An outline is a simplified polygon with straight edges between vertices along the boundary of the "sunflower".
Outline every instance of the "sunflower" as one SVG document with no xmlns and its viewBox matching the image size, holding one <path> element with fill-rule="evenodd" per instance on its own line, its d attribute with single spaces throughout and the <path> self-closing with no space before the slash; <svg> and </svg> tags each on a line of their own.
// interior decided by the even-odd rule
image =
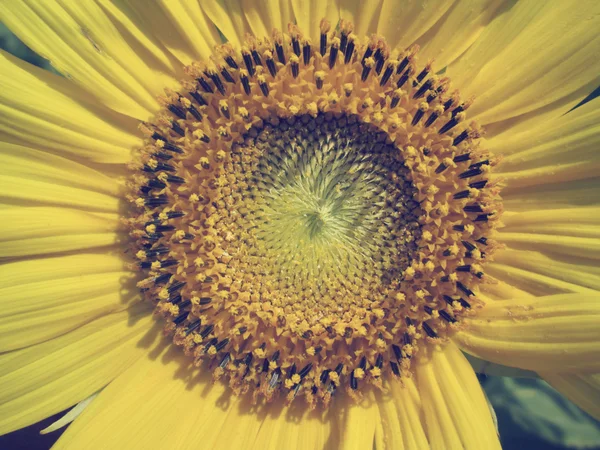
<svg viewBox="0 0 600 450">
<path fill-rule="evenodd" d="M 3 220 L 0 338 L 0 430 L 3 434 L 29 425 L 99 393 L 56 443 L 57 448 L 322 448 L 492 449 L 500 446 L 485 397 L 463 351 L 492 362 L 534 371 L 591 414 L 600 417 L 600 311 L 598 154 L 600 111 L 597 99 L 575 108 L 600 82 L 599 4 L 595 2 L 409 1 L 335 2 L 299 1 L 56 1 L 5 2 L 0 7 L 0 18 L 30 47 L 49 60 L 62 76 L 37 69 L 3 52 L 0 56 Z"/>
</svg>

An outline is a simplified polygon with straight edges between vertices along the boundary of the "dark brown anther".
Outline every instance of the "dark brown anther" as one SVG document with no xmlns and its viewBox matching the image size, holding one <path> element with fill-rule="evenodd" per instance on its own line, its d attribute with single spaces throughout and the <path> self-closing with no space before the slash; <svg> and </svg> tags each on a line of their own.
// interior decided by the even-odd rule
<svg viewBox="0 0 600 450">
<path fill-rule="evenodd" d="M 186 336 L 198 329 L 201 325 L 201 321 L 202 320 L 198 319 L 197 320 L 188 325 L 187 330 L 186 328 L 185 334 Z"/>
<path fill-rule="evenodd" d="M 275 77 L 277 73 L 277 70 L 275 62 L 272 57 L 267 57 L 266 60 L 266 65 L 272 77 Z"/>
<path fill-rule="evenodd" d="M 278 57 L 279 62 L 285 65 L 286 63 L 285 55 L 283 45 L 282 47 L 281 43 L 277 42 L 275 45 L 277 57 Z"/>
<path fill-rule="evenodd" d="M 459 177 L 460 179 L 464 179 L 479 175 L 483 173 L 480 168 L 476 168 L 474 169 L 470 169 L 460 174 Z"/>
<path fill-rule="evenodd" d="M 206 93 L 214 93 L 214 89 L 210 85 L 203 77 L 198 77 L 197 80 L 199 84 Z"/>
<path fill-rule="evenodd" d="M 415 83 L 414 81 L 413 86 L 417 86 L 428 74 L 430 70 L 430 66 L 426 66 L 419 74 L 416 78 Z"/>
<path fill-rule="evenodd" d="M 213 72 L 209 74 L 210 77 L 217 89 L 220 93 L 221 95 L 225 95 L 225 88 L 218 74 Z"/>
<path fill-rule="evenodd" d="M 251 55 L 250 53 L 244 52 L 242 56 L 248 73 L 251 78 L 254 75 L 255 71 Z"/>
<path fill-rule="evenodd" d="M 423 116 L 425 112 L 421 109 L 418 109 L 415 114 L 412 120 L 411 124 L 412 126 L 416 126 Z"/>
<path fill-rule="evenodd" d="M 332 69 L 334 68 L 337 61 L 337 57 L 339 49 L 336 42 L 334 42 L 330 48 L 329 63 L 329 68 Z"/>
<path fill-rule="evenodd" d="M 181 108 L 175 105 L 170 104 L 168 107 L 169 111 L 170 111 L 179 118 L 184 120 L 186 119 L 186 115 L 184 110 Z"/>
<path fill-rule="evenodd" d="M 258 52 L 255 49 L 251 52 L 254 63 L 258 66 L 258 65 L 262 65 L 262 61 Z"/>
<path fill-rule="evenodd" d="M 388 65 L 383 75 L 380 80 L 380 86 L 383 87 L 389 80 L 394 71 L 394 68 L 392 64 Z"/>
<path fill-rule="evenodd" d="M 466 130 L 462 131 L 457 137 L 454 138 L 452 145 L 455 146 L 459 145 L 462 142 L 469 137 L 469 132 Z"/>
<path fill-rule="evenodd" d="M 433 80 L 429 79 L 417 90 L 413 96 L 413 99 L 418 99 L 424 96 L 426 92 L 430 90 L 432 86 L 433 82 Z"/>
<path fill-rule="evenodd" d="M 363 69 L 361 75 L 361 81 L 365 82 L 367 79 L 371 70 L 371 67 L 368 65 L 363 65 Z"/>
<path fill-rule="evenodd" d="M 260 81 L 259 84 L 261 91 L 265 97 L 268 97 L 269 93 L 269 86 L 267 82 L 265 81 Z"/>
<path fill-rule="evenodd" d="M 440 316 L 441 317 L 445 320 L 450 323 L 456 323 L 456 319 L 449 314 L 449 313 L 444 310 L 440 310 L 439 312 Z"/>
<path fill-rule="evenodd" d="M 303 57 L 304 65 L 308 65 L 310 61 L 311 57 L 311 46 L 309 43 L 305 43 L 303 47 Z"/>
<path fill-rule="evenodd" d="M 468 296 L 474 296 L 474 293 L 460 282 L 457 282 L 456 285 L 458 289 L 459 289 Z"/>
<path fill-rule="evenodd" d="M 190 96 L 201 106 L 205 106 L 208 104 L 207 103 L 204 99 L 201 94 L 195 91 L 190 91 Z"/>
<path fill-rule="evenodd" d="M 453 158 L 453 161 L 456 163 L 467 161 L 470 159 L 470 153 L 464 153 Z"/>
<path fill-rule="evenodd" d="M 173 121 L 171 123 L 172 129 L 173 131 L 183 137 L 185 137 L 185 132 L 177 122 Z"/>
<path fill-rule="evenodd" d="M 320 53 L 323 57 L 325 55 L 327 48 L 327 33 L 321 33 L 320 38 Z"/>
<path fill-rule="evenodd" d="M 235 80 L 227 69 L 226 67 L 222 67 L 221 72 L 221 74 L 226 81 L 230 83 L 235 83 Z"/>
<path fill-rule="evenodd" d="M 411 74 L 411 70 L 410 68 L 398 79 L 397 84 L 397 88 L 401 88 L 406 82 Z"/>
<path fill-rule="evenodd" d="M 351 39 L 348 43 L 346 49 L 344 53 L 344 63 L 347 64 L 351 61 L 354 51 L 355 47 L 355 43 L 353 39 Z"/>
<path fill-rule="evenodd" d="M 439 115 L 435 111 L 431 113 L 429 117 L 425 123 L 425 127 L 428 127 L 432 125 L 437 119 Z"/>
<path fill-rule="evenodd" d="M 293 77 L 296 78 L 298 77 L 299 73 L 299 66 L 298 62 L 294 61 L 291 61 L 290 63 Z"/>
<path fill-rule="evenodd" d="M 225 56 L 225 61 L 230 67 L 234 69 L 238 69 L 239 68 L 232 56 L 227 56 L 226 58 Z"/>
<path fill-rule="evenodd" d="M 240 78 L 241 81 L 246 95 L 250 95 L 251 91 L 248 75 L 242 74 Z"/>
<path fill-rule="evenodd" d="M 430 338 L 437 338 L 438 336 L 436 332 L 425 322 L 423 322 L 422 326 L 426 333 Z"/>
<path fill-rule="evenodd" d="M 438 132 L 438 134 L 443 134 L 455 127 L 459 122 L 456 118 L 451 118 L 447 123 L 442 126 Z"/>
</svg>

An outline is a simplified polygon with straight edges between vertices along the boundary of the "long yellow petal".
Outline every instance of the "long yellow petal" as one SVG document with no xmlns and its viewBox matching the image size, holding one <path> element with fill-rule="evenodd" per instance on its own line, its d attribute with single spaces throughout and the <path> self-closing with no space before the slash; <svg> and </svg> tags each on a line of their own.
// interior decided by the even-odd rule
<svg viewBox="0 0 600 450">
<path fill-rule="evenodd" d="M 388 392 L 377 392 L 376 397 L 381 419 L 381 429 L 382 437 L 378 441 L 377 449 L 402 449 L 408 450 L 413 449 L 430 448 L 425 431 L 425 418 L 423 413 L 420 395 L 413 379 L 403 379 L 401 383 L 392 379 L 386 386 Z"/>
<path fill-rule="evenodd" d="M 199 3 L 209 3 L 186 0 L 162 0 L 160 5 L 169 21 L 173 24 L 180 37 L 188 46 L 194 50 L 194 59 L 199 60 L 207 60 L 213 53 L 213 49 L 215 45 L 222 44 L 217 30 L 209 18 L 203 11 Z M 187 64 L 192 61 L 186 61 Z"/>
<path fill-rule="evenodd" d="M 529 250 L 519 250 L 508 248 L 494 255 L 495 262 L 504 266 L 508 266 L 522 269 L 530 272 L 533 274 L 538 274 L 568 283 L 590 289 L 600 290 L 600 267 L 592 261 L 588 261 L 575 257 L 566 261 L 558 258 L 553 254 L 548 255 L 543 253 Z M 540 282 L 545 282 L 541 278 Z"/>
<path fill-rule="evenodd" d="M 507 286 L 525 292 L 527 297 L 532 296 L 545 296 L 560 293 L 572 293 L 576 292 L 589 293 L 594 291 L 582 286 L 578 279 L 576 284 L 560 279 L 562 278 L 535 272 L 528 269 L 523 269 L 513 265 L 494 262 L 486 267 L 486 273 Z M 509 296 L 503 295 L 504 299 L 515 297 L 522 297 L 521 293 L 515 292 L 515 295 Z M 509 291 L 507 288 L 506 292 L 508 295 Z"/>
<path fill-rule="evenodd" d="M 87 160 L 121 164 L 130 161 L 130 149 L 140 143 L 136 121 L 117 114 L 95 104 L 94 98 L 84 92 L 67 79 L 28 64 L 0 50 L 0 140 L 35 148 L 39 150 L 49 150 L 64 156 L 82 158 Z"/>
<path fill-rule="evenodd" d="M 273 29 L 286 30 L 289 23 L 293 23 L 294 18 L 291 5 L 290 0 L 269 0 L 261 2 L 257 2 L 253 0 L 242 0 L 242 5 L 245 16 L 250 27 L 255 36 L 259 37 L 266 36 L 271 36 Z"/>
<path fill-rule="evenodd" d="M 14 176 L 0 174 L 0 203 L 32 206 L 41 205 L 57 205 L 113 213 L 118 211 L 120 199 L 92 191 L 62 185 L 57 183 L 40 181 Z"/>
<path fill-rule="evenodd" d="M 240 49 L 244 41 L 245 35 L 250 29 L 242 9 L 242 5 L 240 0 L 216 0 L 200 2 L 203 10 L 216 27 L 221 31 L 227 40 L 235 47 Z"/>
<path fill-rule="evenodd" d="M 337 447 L 341 450 L 361 450 L 366 448 L 370 449 L 374 447 L 377 425 L 380 420 L 379 411 L 375 397 L 368 392 L 364 399 L 358 404 L 347 395 L 335 400 L 339 403 L 336 407 L 341 407 L 343 411 L 343 417 L 340 426 L 340 438 Z"/>
<path fill-rule="evenodd" d="M 600 177 L 584 179 L 554 184 L 542 184 L 534 186 L 529 186 L 526 191 L 527 195 L 521 195 L 520 190 L 515 190 L 511 193 L 503 193 L 503 202 L 507 211 L 514 211 L 518 212 L 534 210 L 567 208 L 578 207 L 595 206 L 600 204 Z"/>
<path fill-rule="evenodd" d="M 377 27 L 382 4 L 383 0 L 364 1 L 360 0 L 345 0 L 340 3 L 340 19 L 348 20 L 354 24 L 354 33 L 361 38 L 372 34 L 377 33 Z"/>
<path fill-rule="evenodd" d="M 543 372 L 539 374 L 552 386 L 585 411 L 600 421 L 600 374 L 563 374 Z"/>
<path fill-rule="evenodd" d="M 503 155 L 502 163 L 499 167 L 498 175 L 504 179 L 507 185 L 505 196 L 524 197 L 528 192 L 527 187 L 548 183 L 560 183 L 566 181 L 595 177 L 600 172 L 600 158 L 596 150 L 600 145 L 600 134 L 597 129 L 600 118 L 600 101 L 593 100 L 567 114 L 540 123 L 536 126 L 523 129 L 513 128 L 488 140 L 487 145 L 490 150 Z M 600 185 L 595 186 L 600 190 Z"/>
<path fill-rule="evenodd" d="M 528 248 L 531 249 L 558 253 L 568 256 L 577 256 L 597 260 L 600 256 L 600 240 L 596 238 L 565 236 L 557 237 L 552 235 L 531 233 L 503 232 L 501 235 L 501 241 L 515 248 L 524 249 Z"/>
<path fill-rule="evenodd" d="M 113 246 L 124 237 L 116 233 L 119 226 L 119 216 L 115 214 L 100 216 L 82 211 L 52 207 L 10 207 L 3 210 L 3 220 L 6 220 L 2 236 L 0 236 L 0 257 L 9 257 L 29 255 L 38 255 Z"/>
<path fill-rule="evenodd" d="M 383 0 L 380 11 L 377 27 L 377 33 L 383 36 L 391 47 L 402 50 L 410 46 L 428 31 L 449 11 L 455 0 L 435 0 L 424 2 L 420 0 L 407 0 L 400 2 L 396 0 Z"/>
<path fill-rule="evenodd" d="M 314 43 L 318 42 L 320 34 L 320 21 L 324 18 L 328 19 L 332 27 L 337 26 L 340 15 L 340 9 L 339 0 L 331 0 L 327 1 L 317 0 L 291 0 L 293 11 L 297 24 L 305 35 L 311 38 Z"/>
<path fill-rule="evenodd" d="M 173 70 L 167 57 L 161 54 L 159 48 L 134 27 L 132 22 L 127 23 L 128 28 L 118 27 L 104 9 L 92 0 L 60 2 L 56 0 L 49 0 L 44 2 L 26 1 L 0 6 L 0 18 L 16 35 L 35 51 L 50 61 L 58 71 L 98 98 L 102 102 L 117 111 L 145 120 L 158 110 L 159 105 L 155 97 L 162 92 L 165 86 L 173 87 L 177 85 Z"/>
<path fill-rule="evenodd" d="M 468 328 L 456 334 L 455 339 L 464 350 L 478 357 L 504 365 L 538 371 L 558 371 L 563 372 L 586 371 L 600 371 L 600 304 L 598 291 L 588 293 L 562 294 L 531 298 L 519 298 L 489 303 L 472 319 L 467 319 Z"/>
<path fill-rule="evenodd" d="M 432 449 L 501 449 L 486 399 L 473 370 L 464 356 L 454 344 L 450 343 L 439 349 L 432 351 L 430 359 L 419 362 L 416 367 L 417 384 L 421 397 L 429 442 Z"/>
<path fill-rule="evenodd" d="M 106 314 L 127 308 L 139 301 L 132 273 L 127 271 L 121 258 L 113 255 L 88 253 L 61 257 L 46 258 L 9 263 L 2 265 L 3 285 L 0 289 L 0 352 L 8 351 L 26 347 L 61 335 Z"/>
<path fill-rule="evenodd" d="M 442 69 L 454 61 L 472 45 L 495 17 L 503 12 L 503 7 L 507 4 L 502 0 L 472 0 L 468 1 L 456 1 L 447 12 L 429 32 L 416 41 L 420 46 L 419 57 L 423 62 L 433 58 L 437 70 Z"/>
<path fill-rule="evenodd" d="M 172 62 L 173 71 L 177 79 L 183 78 L 183 66 L 189 64 L 196 59 L 196 52 L 176 27 L 165 12 L 158 1 L 150 2 L 146 0 L 131 0 L 115 2 L 111 0 L 96 0 L 113 20 L 126 30 L 133 29 L 158 46 L 160 52 L 164 54 L 167 59 Z"/>
<path fill-rule="evenodd" d="M 24 146 L 6 143 L 0 143 L 0 151 L 4 164 L 0 165 L 0 174 L 18 176 L 22 178 L 48 182 L 97 192 L 116 197 L 120 196 L 120 187 L 116 179 L 104 173 L 68 159 L 46 152 L 32 149 Z"/>
<path fill-rule="evenodd" d="M 600 4 L 594 0 L 578 2 L 577 8 L 568 2 L 543 2 L 531 1 L 517 2 L 505 13 L 500 15 L 491 23 L 468 51 L 448 68 L 447 74 L 465 97 L 475 96 L 476 100 L 468 114 L 483 124 L 492 123 L 527 113 L 567 98 L 571 107 L 584 97 L 586 93 L 581 94 L 581 87 L 588 93 L 599 85 L 600 59 L 596 57 L 600 51 L 600 35 L 596 32 L 600 25 Z M 578 98 L 571 97 L 573 93 L 578 93 Z M 569 111 L 567 106 L 562 112 Z"/>
<path fill-rule="evenodd" d="M 327 444 L 333 437 L 333 426 L 331 416 L 335 416 L 336 406 L 334 402 L 332 411 L 315 410 L 311 411 L 304 405 L 292 405 L 288 407 L 275 404 L 270 407 L 269 414 L 265 414 L 260 430 L 254 440 L 254 445 L 249 448 L 257 450 L 268 449 L 275 450 L 284 449 L 295 450 L 327 448 Z"/>
<path fill-rule="evenodd" d="M 210 371 L 190 368 L 190 361 L 180 350 L 165 342 L 140 359 L 99 394 L 95 401 L 78 417 L 56 444 L 56 448 L 84 448 L 88 449 L 111 448 L 141 449 L 146 448 L 209 449 L 214 448 L 251 448 L 251 443 L 244 440 L 256 435 L 257 426 L 248 426 L 247 420 L 261 425 L 264 414 L 251 408 L 249 402 L 234 396 L 230 389 L 221 383 L 212 383 Z M 232 446 L 231 443 L 243 443 L 244 447 Z M 269 404 L 264 412 L 269 413 Z M 240 436 L 245 431 L 247 436 Z"/>
<path fill-rule="evenodd" d="M 137 360 L 144 353 L 148 351 L 146 347 L 152 343 L 147 339 L 141 339 L 152 325 L 153 321 L 150 310 L 144 304 L 129 310 L 107 315 L 55 339 L 21 350 L 0 354 L 0 435 L 29 425 L 65 409 L 88 397 L 109 383 Z"/>
</svg>

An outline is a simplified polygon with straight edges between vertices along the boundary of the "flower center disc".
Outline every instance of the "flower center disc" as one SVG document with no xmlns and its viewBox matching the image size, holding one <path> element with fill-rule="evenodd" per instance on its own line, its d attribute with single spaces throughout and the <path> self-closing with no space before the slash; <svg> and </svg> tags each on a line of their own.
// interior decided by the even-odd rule
<svg viewBox="0 0 600 450">
<path fill-rule="evenodd" d="M 260 130 L 251 129 L 243 144 L 233 146 L 217 196 L 226 206 L 217 212 L 223 217 L 215 226 L 221 242 L 230 240 L 225 250 L 232 258 L 228 265 L 232 272 L 252 274 L 249 289 L 261 293 L 261 300 L 283 309 L 282 322 L 290 314 L 303 315 L 309 327 L 316 327 L 326 319 L 332 322 L 343 321 L 346 313 L 354 313 L 355 307 L 372 308 L 398 287 L 402 274 L 416 250 L 419 210 L 414 198 L 415 190 L 408 178 L 410 174 L 403 164 L 400 149 L 385 143 L 386 135 L 367 125 L 361 124 L 356 116 L 334 118 L 320 114 L 314 118 L 308 115 L 291 117 L 275 126 L 267 125 Z M 301 334 L 309 330 L 291 320 L 286 329 Z"/>
<path fill-rule="evenodd" d="M 141 127 L 147 138 L 138 155 L 129 198 L 137 210 L 129 220 L 139 268 L 148 273 L 139 285 L 149 301 L 156 302 L 156 311 L 168 320 L 165 329 L 202 370 L 211 369 L 216 379 L 225 377 L 236 393 L 250 392 L 270 399 L 282 393 L 289 402 L 302 393 L 312 406 L 319 400 L 326 404 L 342 384 L 354 398 L 359 398 L 361 384 L 381 387 L 383 376 L 399 377 L 409 374 L 411 359 L 427 354 L 432 342 L 442 342 L 460 326 L 460 318 L 473 312 L 480 303 L 476 296 L 478 282 L 486 282 L 481 266 L 497 246 L 491 237 L 501 212 L 497 188 L 487 178 L 494 163 L 479 147 L 476 125 L 463 126 L 468 103 L 461 103 L 456 93 L 448 95 L 449 80 L 431 74 L 431 65 L 416 71 L 416 47 L 392 57 L 384 39 L 374 37 L 361 45 L 348 22 L 341 21 L 338 37 L 323 20 L 319 45 L 314 47 L 293 24 L 287 35 L 275 30 L 272 39 L 249 38 L 239 55 L 228 44 L 221 47 L 212 61 L 188 66 L 182 92 L 166 92 L 165 111 Z"/>
</svg>

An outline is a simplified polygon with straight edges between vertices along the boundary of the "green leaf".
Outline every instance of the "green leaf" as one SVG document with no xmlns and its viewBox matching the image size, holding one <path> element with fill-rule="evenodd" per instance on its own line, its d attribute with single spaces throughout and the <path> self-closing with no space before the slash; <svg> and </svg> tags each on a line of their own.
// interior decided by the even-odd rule
<svg viewBox="0 0 600 450">
<path fill-rule="evenodd" d="M 491 377 L 484 384 L 485 390 L 499 417 L 501 435 L 503 441 L 515 438 L 514 434 L 520 434 L 519 440 L 526 439 L 526 435 L 535 435 L 549 443 L 575 449 L 597 448 L 600 442 L 600 422 L 596 421 L 585 413 L 542 380 L 536 379 L 514 379 L 506 377 Z M 510 426 L 508 422 L 512 422 L 512 431 Z"/>
</svg>

